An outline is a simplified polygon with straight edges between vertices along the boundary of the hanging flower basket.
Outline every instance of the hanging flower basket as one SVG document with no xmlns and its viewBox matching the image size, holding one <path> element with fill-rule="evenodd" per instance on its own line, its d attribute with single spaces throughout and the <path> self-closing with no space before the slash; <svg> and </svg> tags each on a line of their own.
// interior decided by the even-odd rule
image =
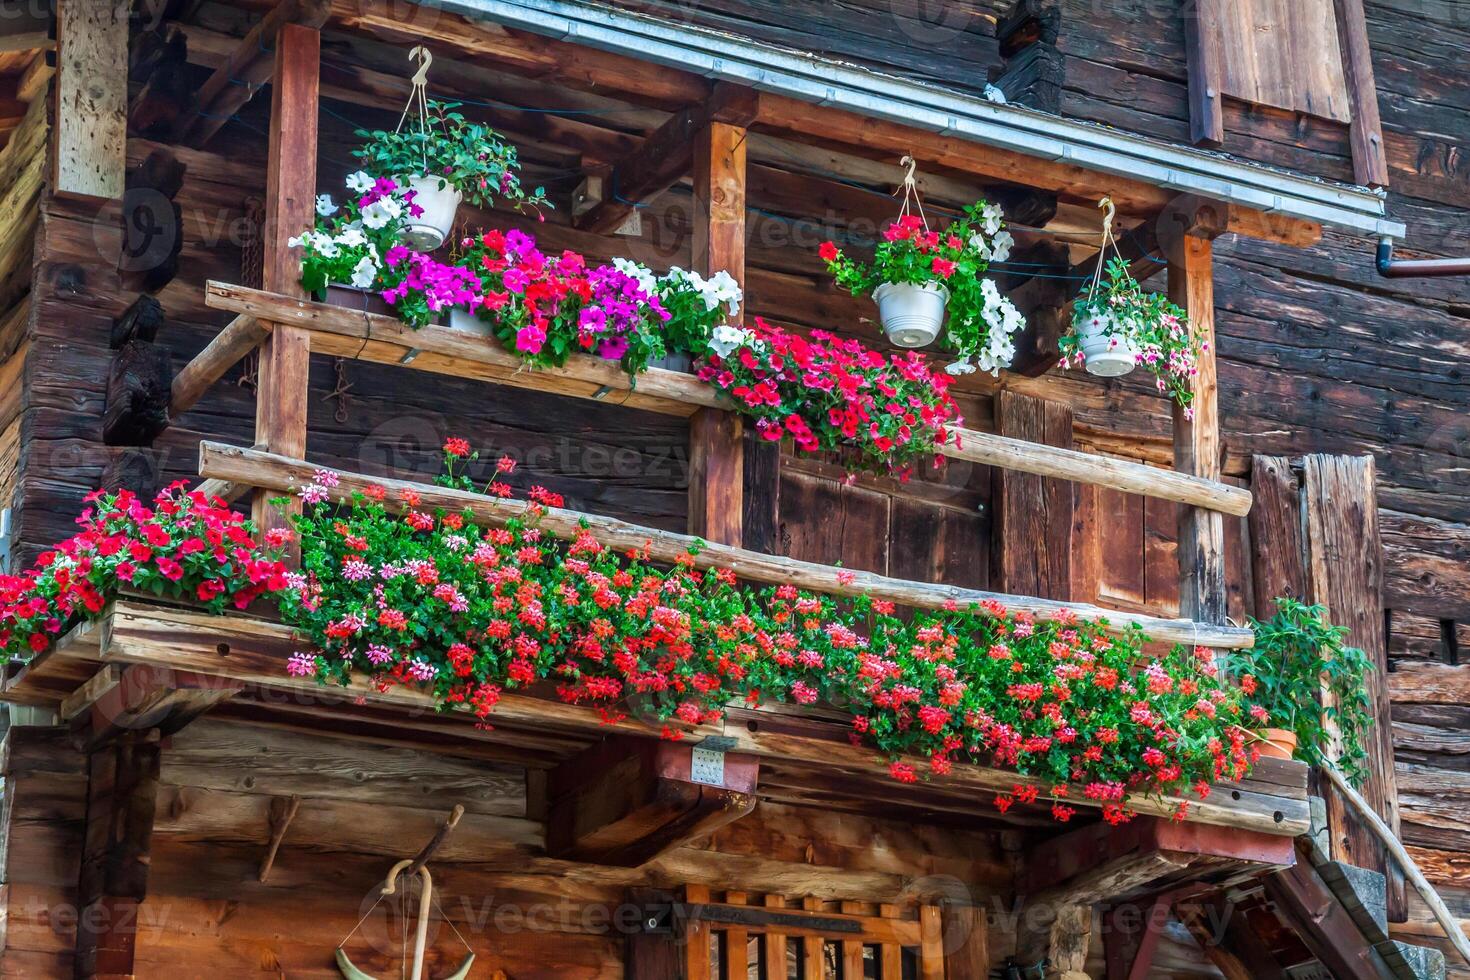
<svg viewBox="0 0 1470 980">
<path fill-rule="evenodd" d="M 905 283 L 885 283 L 874 289 L 873 298 L 878 306 L 881 323 L 885 334 L 894 345 L 904 348 L 923 348 L 934 342 L 940 334 L 950 293 L 941 283 L 931 281 L 920 285 Z"/>
<path fill-rule="evenodd" d="M 411 209 L 402 234 L 403 243 L 418 251 L 433 251 L 439 248 L 448 237 L 463 197 L 462 193 L 445 178 L 409 174 L 401 179 L 414 195 Z M 414 215 L 413 210 L 419 210 L 420 214 Z"/>
<path fill-rule="evenodd" d="M 1079 345 L 1085 359 L 1085 368 L 1088 373 L 1102 377 L 1118 377 L 1126 375 L 1133 371 L 1137 364 L 1138 352 L 1129 331 L 1118 324 L 1112 316 L 1106 313 L 1094 313 L 1081 318 L 1076 323 Z"/>
</svg>

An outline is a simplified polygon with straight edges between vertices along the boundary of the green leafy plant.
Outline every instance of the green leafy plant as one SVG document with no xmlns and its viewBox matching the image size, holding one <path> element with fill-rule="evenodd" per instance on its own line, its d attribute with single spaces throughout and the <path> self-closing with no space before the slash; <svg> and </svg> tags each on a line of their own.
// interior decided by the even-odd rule
<svg viewBox="0 0 1470 980">
<path fill-rule="evenodd" d="M 478 207 L 490 207 L 498 198 L 521 206 L 550 207 L 540 186 L 528 194 L 521 184 L 517 149 L 492 127 L 469 121 L 456 110 L 459 104 L 428 101 L 428 114 L 422 121 L 396 132 L 359 130 L 356 135 L 368 141 L 354 153 L 371 174 L 396 178 L 414 175 L 441 177 L 461 193 L 466 201 Z"/>
<path fill-rule="evenodd" d="M 1345 643 L 1349 630 L 1327 622 L 1325 608 L 1279 597 L 1277 615 L 1265 622 L 1251 621 L 1257 638 L 1253 648 L 1233 653 L 1226 668 L 1269 717 L 1270 725 L 1294 731 L 1298 739 L 1297 757 L 1317 766 L 1331 759 L 1350 781 L 1359 786 L 1367 776 L 1367 739 L 1374 724 L 1372 699 L 1364 682 L 1375 666 L 1366 653 Z"/>
</svg>

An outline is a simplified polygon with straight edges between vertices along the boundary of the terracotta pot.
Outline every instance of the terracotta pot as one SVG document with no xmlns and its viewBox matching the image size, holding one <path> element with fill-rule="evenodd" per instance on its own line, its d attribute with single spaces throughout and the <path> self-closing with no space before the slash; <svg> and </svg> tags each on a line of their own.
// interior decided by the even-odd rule
<svg viewBox="0 0 1470 980">
<path fill-rule="evenodd" d="M 1253 734 L 1260 740 L 1259 745 L 1261 757 L 1289 760 L 1293 758 L 1299 741 L 1294 731 L 1275 728 L 1261 729 Z"/>
<path fill-rule="evenodd" d="M 949 291 L 936 281 L 921 285 L 886 283 L 874 290 L 873 297 L 878 306 L 883 329 L 891 343 L 904 348 L 920 348 L 932 343 L 938 338 L 944 320 Z"/>
</svg>

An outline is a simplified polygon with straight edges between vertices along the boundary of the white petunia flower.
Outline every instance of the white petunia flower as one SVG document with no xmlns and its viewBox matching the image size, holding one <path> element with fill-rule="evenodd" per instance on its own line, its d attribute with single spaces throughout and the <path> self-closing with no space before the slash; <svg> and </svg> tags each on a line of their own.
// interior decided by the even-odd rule
<svg viewBox="0 0 1470 980">
<path fill-rule="evenodd" d="M 329 194 L 321 194 L 316 199 L 315 207 L 317 214 L 323 217 L 328 217 L 334 214 L 337 210 L 337 206 Z"/>
<path fill-rule="evenodd" d="M 995 235 L 992 243 L 990 261 L 1002 263 L 1008 260 L 1015 242 L 1010 232 L 1002 230 Z"/>
<path fill-rule="evenodd" d="M 1003 216 L 1001 208 L 997 205 L 992 203 L 987 203 L 982 211 L 982 227 L 987 235 L 995 236 L 1001 230 Z"/>
<path fill-rule="evenodd" d="M 743 346 L 752 339 L 753 335 L 750 331 L 728 325 L 720 325 L 713 329 L 709 346 L 710 350 L 723 359 L 729 356 L 731 352 Z"/>
<path fill-rule="evenodd" d="M 612 263 L 615 269 L 637 282 L 640 288 L 645 294 L 652 295 L 656 292 L 657 280 L 653 273 L 647 266 L 625 258 L 618 257 L 613 259 Z"/>
<path fill-rule="evenodd" d="M 351 284 L 355 287 L 362 289 L 370 288 L 375 281 L 379 271 L 377 266 L 369 257 L 363 257 L 354 268 L 351 279 Z"/>
<path fill-rule="evenodd" d="M 946 366 L 945 371 L 952 376 L 961 376 L 975 373 L 976 369 L 975 365 L 971 363 L 970 358 L 964 358 Z"/>
<path fill-rule="evenodd" d="M 729 315 L 734 316 L 738 314 L 743 295 L 740 285 L 726 270 L 720 270 L 704 282 L 703 292 L 708 309 L 714 310 L 722 303 L 726 305 Z"/>
<path fill-rule="evenodd" d="M 358 193 L 364 193 L 373 187 L 375 182 L 373 178 L 363 171 L 360 170 L 349 175 L 346 179 L 346 184 L 348 188 Z"/>
<path fill-rule="evenodd" d="M 339 244 L 348 247 L 357 247 L 367 244 L 367 239 L 360 227 L 349 226 L 337 234 L 336 240 Z"/>
</svg>

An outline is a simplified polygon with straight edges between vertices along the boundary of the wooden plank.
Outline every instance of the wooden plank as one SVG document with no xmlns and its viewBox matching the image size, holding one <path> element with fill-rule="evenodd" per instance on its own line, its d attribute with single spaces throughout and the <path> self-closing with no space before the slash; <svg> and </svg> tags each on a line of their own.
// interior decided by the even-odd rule
<svg viewBox="0 0 1470 980">
<path fill-rule="evenodd" d="M 283 692 L 320 708 L 342 701 L 427 711 L 435 708 L 430 694 L 402 687 L 382 691 L 365 678 L 338 689 L 285 674 L 283 663 L 299 645 L 287 627 L 241 616 L 216 617 L 197 612 L 122 605 L 116 607 L 109 619 L 106 662 L 151 664 L 189 672 L 246 687 L 254 695 L 275 697 Z M 831 779 L 842 773 L 887 784 L 887 760 L 877 758 L 870 748 L 850 744 L 846 722 L 792 728 L 793 720 L 770 710 L 750 711 L 732 706 L 723 722 L 685 731 L 693 739 L 715 734 L 731 740 L 732 751 L 816 766 Z M 1230 827 L 1288 837 L 1305 832 L 1310 825 L 1304 764 L 1262 759 L 1249 782 L 1221 784 L 1207 801 L 1192 800 L 1187 822 Z M 606 736 L 609 732 L 634 734 L 653 739 L 661 736 L 661 725 L 628 718 L 609 724 L 593 711 L 542 698 L 507 693 L 496 707 L 496 725 Z M 963 813 L 987 812 L 989 797 L 1021 785 L 1037 785 L 1040 798 L 1050 799 L 1050 787 L 1010 771 L 965 765 L 936 783 L 952 794 Z M 1180 799 L 1138 797 L 1131 805 L 1142 815 L 1172 817 Z M 101 655 L 78 644 L 75 652 L 96 659 Z M 1094 806 L 1084 799 L 1075 799 L 1076 806 Z"/>
<path fill-rule="evenodd" d="M 85 198 L 113 199 L 122 196 L 125 184 L 129 4 L 124 0 L 58 0 L 55 22 L 57 37 L 56 123 L 52 141 L 52 187 L 55 194 Z"/>
<path fill-rule="evenodd" d="M 1292 926 L 1303 941 L 1336 980 L 1380 980 L 1387 973 L 1375 951 L 1346 910 L 1316 874 L 1309 861 L 1300 861 L 1292 868 L 1264 878 L 1266 893 L 1280 915 Z"/>
<path fill-rule="evenodd" d="M 722 946 L 721 980 L 747 980 L 749 967 L 748 954 L 749 935 L 746 929 L 733 927 L 724 930 Z M 744 892 L 726 891 L 725 902 L 729 905 L 743 905 L 747 903 Z"/>
<path fill-rule="evenodd" d="M 283 295 L 302 297 L 299 253 L 287 246 L 287 239 L 314 225 L 321 39 L 318 31 L 294 24 L 285 24 L 277 31 L 266 191 L 266 221 L 263 236 L 263 287 Z M 310 334 L 293 326 L 281 325 L 261 345 L 257 385 L 256 443 L 286 455 L 304 456 L 307 432 L 310 348 Z M 265 494 L 257 494 L 253 508 L 254 523 L 261 533 L 289 524 L 289 517 L 270 505 Z"/>
<path fill-rule="evenodd" d="M 854 980 L 865 977 L 864 960 L 865 949 L 862 938 L 843 939 L 840 944 L 840 976 L 845 980 Z M 865 911 L 864 903 L 849 901 L 842 901 L 839 906 L 844 914 L 859 915 Z"/>
<path fill-rule="evenodd" d="M 625 392 L 615 403 L 687 417 L 695 407 L 723 407 L 729 404 L 693 375 L 652 367 L 634 380 L 614 364 L 575 354 L 563 369 L 529 372 L 522 361 L 481 334 L 431 325 L 415 332 L 393 318 L 285 297 L 265 291 L 213 282 L 206 289 L 206 306 L 303 328 L 311 334 L 313 351 L 333 356 L 358 357 L 380 363 L 406 364 L 417 369 L 610 402 L 609 392 Z M 1215 481 L 1122 459 L 1028 443 L 970 429 L 955 429 L 941 452 L 946 457 L 1122 490 L 1126 492 L 1204 507 L 1240 517 L 1250 511 L 1251 497 L 1248 490 Z"/>
<path fill-rule="evenodd" d="M 1373 457 L 1306 456 L 1303 486 L 1311 600 L 1326 607 L 1328 620 L 1349 629 L 1348 641 L 1372 657 L 1376 670 L 1363 681 L 1372 698 L 1375 723 L 1367 735 L 1369 777 L 1361 792 L 1396 835 L 1399 831 L 1400 818 L 1394 759 L 1387 665 L 1387 646 L 1382 603 L 1383 572 L 1382 547 L 1378 530 L 1376 469 Z M 1331 852 L 1334 859 L 1385 873 L 1389 879 L 1390 918 L 1400 919 L 1404 909 L 1403 877 L 1366 824 L 1357 819 L 1340 795 L 1333 793 L 1327 796 Z"/>
<path fill-rule="evenodd" d="M 990 952 L 987 914 L 983 908 L 946 903 L 944 907 L 943 928 L 945 956 L 944 967 L 946 980 L 988 980 L 990 973 Z M 901 979 L 901 972 L 889 973 L 885 965 L 883 980 L 887 980 L 891 977 Z"/>
<path fill-rule="evenodd" d="M 1299 484 L 1289 459 L 1282 457 L 1254 456 L 1252 462 L 1251 489 L 1255 499 L 1249 519 L 1251 574 L 1253 590 L 1253 613 L 1259 620 L 1270 620 L 1276 613 L 1275 598 L 1288 597 L 1304 600 L 1308 594 L 1305 549 L 1302 532 L 1302 505 Z"/>
<path fill-rule="evenodd" d="M 919 908 L 920 943 L 919 956 L 919 980 L 946 980 L 942 910 L 937 905 L 924 905 Z"/>
<path fill-rule="evenodd" d="M 241 313 L 217 334 L 201 352 L 194 358 L 173 378 L 170 411 L 177 418 L 199 401 L 205 392 L 238 362 L 261 345 L 271 332 L 271 324 Z"/>
<path fill-rule="evenodd" d="M 1335 0 L 1337 25 L 1341 38 L 1344 71 L 1351 101 L 1350 137 L 1355 181 L 1363 186 L 1386 187 L 1389 183 L 1389 174 L 1384 145 L 1378 101 L 1378 92 L 1362 0 Z"/>
<path fill-rule="evenodd" d="M 683 976 L 683 951 L 674 936 L 650 932 L 640 923 L 640 929 L 628 934 L 624 940 L 624 976 L 631 980 L 680 980 Z M 628 905 L 635 908 L 645 908 L 651 905 L 671 905 L 671 896 L 648 888 L 633 888 L 628 891 L 626 898 Z"/>
<path fill-rule="evenodd" d="M 685 960 L 683 980 L 715 980 L 712 972 L 711 953 L 711 927 L 706 921 L 696 917 L 687 922 L 684 938 L 684 954 Z M 690 905 L 708 904 L 710 891 L 706 886 L 691 884 L 684 887 L 684 901 Z"/>
<path fill-rule="evenodd" d="M 788 980 L 788 952 L 789 938 L 785 933 L 773 930 L 766 933 L 761 937 L 761 965 L 760 980 Z M 786 901 L 782 895 L 768 894 L 764 898 L 764 906 L 769 909 L 785 909 Z"/>
<path fill-rule="evenodd" d="M 816 980 L 826 980 L 824 940 L 818 935 L 801 936 L 801 946 L 800 977 Z M 823 910 L 821 899 L 809 896 L 803 899 L 802 906 L 804 910 L 816 912 Z"/>
<path fill-rule="evenodd" d="M 867 595 L 918 608 L 939 609 L 991 602 L 1003 603 L 1011 612 L 1026 612 L 1041 620 L 1075 619 L 1105 624 L 1108 629 L 1124 631 L 1137 624 L 1154 640 L 1224 648 L 1244 648 L 1255 642 L 1251 630 L 1108 610 L 1085 603 L 1072 603 L 896 579 L 870 572 L 855 571 L 754 552 L 709 541 L 692 560 L 696 569 L 726 568 L 744 580 L 773 584 L 788 583 L 823 593 L 841 596 Z M 311 482 L 321 467 L 264 451 L 204 442 L 200 446 L 200 473 L 203 477 L 256 486 L 271 492 L 287 492 Z M 559 508 L 546 508 L 537 525 L 546 533 L 571 538 L 579 534 L 584 522 L 595 538 L 611 548 L 644 548 L 656 561 L 676 561 L 700 543 L 698 538 Z M 500 523 L 529 514 L 531 505 L 525 501 L 500 499 L 457 490 L 338 472 L 339 486 L 329 492 L 339 499 L 372 486 L 384 486 L 395 500 L 399 491 L 410 488 L 418 492 L 425 506 L 466 511 L 482 522 Z"/>
<path fill-rule="evenodd" d="M 1071 554 L 1074 514 L 1074 491 L 1070 483 L 999 468 L 994 471 L 992 584 L 997 591 L 1059 599 L 1072 599 Z M 1000 391 L 995 398 L 996 428 L 1000 435 L 1032 443 L 1072 449 L 1073 421 L 1071 409 L 1063 403 L 1035 398 L 1009 391 Z M 1094 599 L 1095 594 L 1076 598 Z"/>
<path fill-rule="evenodd" d="M 1188 313 L 1192 330 L 1203 345 L 1197 372 L 1191 383 L 1194 399 L 1189 412 L 1174 405 L 1174 459 L 1176 471 L 1215 481 L 1222 473 L 1219 408 L 1217 383 L 1212 240 L 1204 235 L 1185 234 L 1179 244 L 1177 256 L 1171 256 L 1168 279 L 1169 297 Z M 1191 506 L 1180 508 L 1178 546 L 1180 569 L 1180 614 L 1202 622 L 1221 623 L 1226 621 L 1225 551 L 1223 522 L 1221 513 Z"/>
<path fill-rule="evenodd" d="M 879 980 L 902 980 L 903 952 L 902 947 L 895 944 L 884 944 L 879 947 L 878 954 Z M 879 915 L 888 918 L 896 918 L 900 916 L 900 910 L 898 906 L 890 904 L 882 904 L 879 908 Z"/>
<path fill-rule="evenodd" d="M 695 135 L 692 152 L 694 184 L 692 262 L 694 269 L 708 276 L 725 270 L 744 287 L 746 260 L 747 131 L 742 126 L 713 120 Z M 698 411 L 690 421 L 689 528 L 697 536 L 734 545 L 743 544 L 744 488 L 744 428 L 742 418 L 732 411 Z"/>
<path fill-rule="evenodd" d="M 1221 97 L 1222 67 L 1220 5 L 1227 0 L 1198 0 L 1182 7 L 1188 71 L 1191 141 L 1197 145 L 1219 148 L 1224 140 L 1224 122 Z"/>
<path fill-rule="evenodd" d="M 229 57 L 200 88 L 193 106 L 175 121 L 173 132 L 174 142 L 187 142 L 196 147 L 202 147 L 239 111 L 272 76 L 272 52 L 277 50 L 280 30 L 287 25 L 297 25 L 310 30 L 319 29 L 327 20 L 331 10 L 331 0 L 280 0 L 255 25 L 239 43 Z"/>
</svg>

